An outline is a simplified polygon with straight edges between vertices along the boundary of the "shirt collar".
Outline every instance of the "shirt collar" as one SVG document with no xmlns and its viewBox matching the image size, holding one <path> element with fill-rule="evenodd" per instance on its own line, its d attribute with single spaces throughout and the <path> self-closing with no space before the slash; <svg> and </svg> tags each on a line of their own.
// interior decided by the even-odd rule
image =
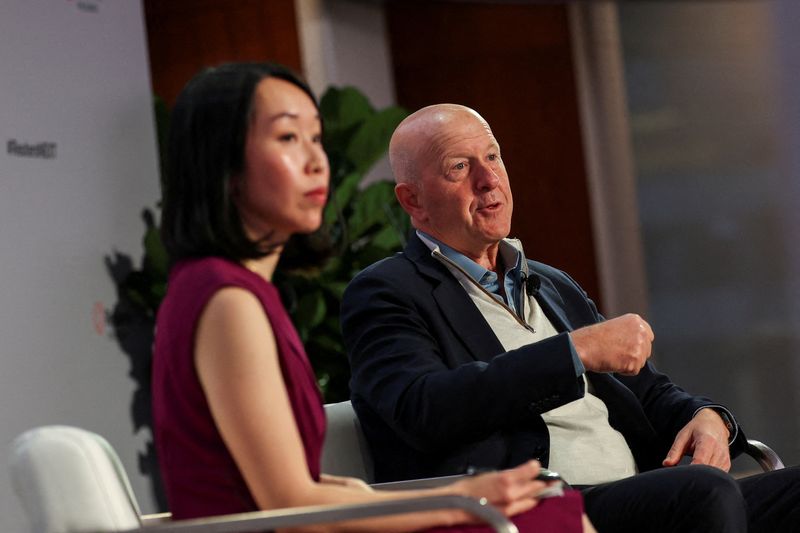
<svg viewBox="0 0 800 533">
<path fill-rule="evenodd" d="M 487 273 L 494 273 L 480 265 L 471 259 L 421 230 L 417 230 L 417 234 L 429 248 L 433 249 L 438 246 L 440 252 L 467 273 L 471 278 L 480 283 Z M 507 274 L 510 270 L 514 274 L 513 278 L 516 283 L 521 267 L 523 256 L 518 240 L 514 239 L 502 239 L 500 243 L 498 252 L 502 257 L 504 265 L 513 265 L 504 267 Z"/>
</svg>

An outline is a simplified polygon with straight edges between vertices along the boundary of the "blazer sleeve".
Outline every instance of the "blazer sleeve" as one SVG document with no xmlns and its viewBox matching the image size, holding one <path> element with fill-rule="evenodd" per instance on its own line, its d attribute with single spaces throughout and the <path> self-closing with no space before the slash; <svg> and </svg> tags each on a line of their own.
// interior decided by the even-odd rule
<svg viewBox="0 0 800 533">
<path fill-rule="evenodd" d="M 645 415 L 666 448 L 670 447 L 677 434 L 691 419 L 698 410 L 706 407 L 722 409 L 729 413 L 735 424 L 732 433 L 733 438 L 730 443 L 730 450 L 733 457 L 741 453 L 746 445 L 746 438 L 741 428 L 726 407 L 706 397 L 690 394 L 670 380 L 668 376 L 658 371 L 649 360 L 636 376 L 626 376 L 619 374 L 610 374 L 613 378 L 620 382 L 635 395 Z M 596 310 L 583 289 L 567 274 L 558 270 L 556 274 L 549 272 L 549 278 L 556 281 L 559 293 L 564 294 L 576 291 L 590 302 L 598 321 L 606 320 Z M 614 403 L 619 395 L 608 395 L 606 401 Z M 564 288 L 571 285 L 569 289 Z"/>
<path fill-rule="evenodd" d="M 664 374 L 658 372 L 649 361 L 639 374 L 635 376 L 614 375 L 620 381 L 637 396 L 648 419 L 661 439 L 665 448 L 669 447 L 678 433 L 692 418 L 698 410 L 706 407 L 730 411 L 724 406 L 707 397 L 690 394 L 674 383 Z M 734 419 L 735 426 L 731 432 L 733 439 L 729 444 L 732 457 L 739 455 L 744 449 L 746 438 L 742 429 Z"/>
<path fill-rule="evenodd" d="M 445 313 L 465 313 L 464 306 L 441 310 L 431 295 L 432 287 L 407 264 L 410 276 L 387 275 L 387 269 L 370 269 L 358 275 L 345 290 L 342 307 L 342 330 L 352 370 L 351 389 L 354 400 L 362 401 L 411 446 L 423 452 L 434 452 L 485 438 L 498 431 L 513 430 L 541 423 L 539 414 L 580 398 L 584 393 L 581 379 L 577 375 L 574 363 L 574 347 L 566 333 L 505 353 L 484 320 L 460 335 L 451 328 Z M 484 328 L 499 348 L 482 361 L 467 349 L 468 338 Z M 464 292 L 462 305 L 474 306 Z"/>
</svg>

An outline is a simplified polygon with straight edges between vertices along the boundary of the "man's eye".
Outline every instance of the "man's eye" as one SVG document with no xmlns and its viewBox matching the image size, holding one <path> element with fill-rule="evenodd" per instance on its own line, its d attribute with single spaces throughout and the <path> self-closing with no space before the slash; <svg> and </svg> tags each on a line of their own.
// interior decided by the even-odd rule
<svg viewBox="0 0 800 533">
<path fill-rule="evenodd" d="M 495 161 L 500 158 L 499 157 L 497 154 L 489 154 L 488 159 L 491 161 Z"/>
<path fill-rule="evenodd" d="M 463 170 L 465 167 L 466 169 L 466 164 L 463 162 L 458 162 L 460 163 L 456 163 L 453 167 L 454 170 Z"/>
</svg>

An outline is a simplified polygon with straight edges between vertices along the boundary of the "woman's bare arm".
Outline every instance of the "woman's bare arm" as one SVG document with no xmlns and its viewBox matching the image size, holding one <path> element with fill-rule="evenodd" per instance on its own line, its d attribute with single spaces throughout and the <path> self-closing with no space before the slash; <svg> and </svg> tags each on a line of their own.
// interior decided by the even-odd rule
<svg viewBox="0 0 800 533">
<path fill-rule="evenodd" d="M 218 291 L 208 303 L 199 320 L 195 341 L 195 365 L 215 422 L 259 507 L 271 509 L 310 505 L 356 503 L 422 496 L 456 494 L 487 499 L 510 516 L 536 506 L 535 496 L 545 488 L 545 483 L 533 479 L 539 471 L 538 463 L 532 462 L 508 471 L 480 476 L 435 489 L 397 492 L 370 491 L 357 484 L 336 482 L 335 478 L 324 478 L 319 484 L 310 477 L 301 440 L 281 374 L 275 340 L 270 323 L 257 298 L 246 290 L 230 287 Z M 472 519 L 459 510 L 443 510 L 394 517 L 360 520 L 352 523 L 306 528 L 315 531 L 411 531 L 422 528 L 466 522 Z"/>
</svg>

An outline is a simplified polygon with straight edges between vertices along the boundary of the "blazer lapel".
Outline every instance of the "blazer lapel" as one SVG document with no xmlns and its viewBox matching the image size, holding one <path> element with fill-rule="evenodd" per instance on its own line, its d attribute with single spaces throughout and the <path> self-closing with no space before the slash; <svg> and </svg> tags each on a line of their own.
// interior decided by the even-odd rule
<svg viewBox="0 0 800 533">
<path fill-rule="evenodd" d="M 431 256 L 431 251 L 414 233 L 409 240 L 405 250 L 406 255 L 417 267 L 421 275 L 431 280 L 432 290 L 431 294 L 442 315 L 450 326 L 455 337 L 459 338 L 474 360 L 488 361 L 504 350 L 488 323 L 460 284 L 444 265 Z"/>
<path fill-rule="evenodd" d="M 575 329 L 568 319 L 563 310 L 567 308 L 561 296 L 550 281 L 543 276 L 539 276 L 540 282 L 540 287 L 536 299 L 546 316 L 551 322 L 558 332 L 571 331 Z M 533 272 L 532 275 L 538 275 Z"/>
</svg>

